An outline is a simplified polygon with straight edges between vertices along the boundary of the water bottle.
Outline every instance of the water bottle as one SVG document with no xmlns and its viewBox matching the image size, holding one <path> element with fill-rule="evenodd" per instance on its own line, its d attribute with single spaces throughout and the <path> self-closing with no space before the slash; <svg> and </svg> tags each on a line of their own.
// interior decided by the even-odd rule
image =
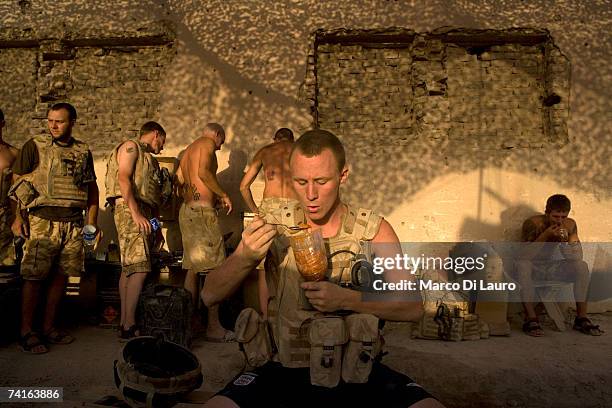
<svg viewBox="0 0 612 408">
<path fill-rule="evenodd" d="M 82 230 L 83 236 L 83 240 L 84 246 L 86 250 L 92 250 L 94 246 L 97 229 L 94 225 L 89 224 L 84 226 Z"/>
<path fill-rule="evenodd" d="M 150 223 L 152 228 L 152 232 L 156 232 L 161 226 L 160 222 L 157 218 L 153 218 L 149 220 Z"/>
<path fill-rule="evenodd" d="M 87 259 L 91 258 L 95 256 L 94 251 L 96 236 L 97 228 L 93 225 L 89 224 L 84 226 L 82 230 L 83 238 L 83 244 L 85 255 Z"/>
</svg>

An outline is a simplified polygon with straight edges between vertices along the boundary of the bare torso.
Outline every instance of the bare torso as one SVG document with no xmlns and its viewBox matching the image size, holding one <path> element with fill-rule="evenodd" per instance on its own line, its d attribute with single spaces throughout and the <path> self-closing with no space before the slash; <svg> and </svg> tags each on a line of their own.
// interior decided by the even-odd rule
<svg viewBox="0 0 612 408">
<path fill-rule="evenodd" d="M 5 169 L 10 168 L 15 160 L 17 153 L 17 149 L 14 147 L 4 142 L 0 142 L 0 172 L 4 171 Z"/>
<path fill-rule="evenodd" d="M 525 242 L 533 242 L 547 229 L 551 226 L 545 215 L 540 214 L 531 217 L 526 220 L 523 226 L 522 239 Z M 561 226 L 566 229 L 566 230 L 570 236 L 577 233 L 576 221 L 571 218 L 566 218 Z M 547 242 L 558 242 L 558 239 L 550 238 Z"/>
<path fill-rule="evenodd" d="M 215 150 L 214 142 L 209 139 L 201 137 L 188 146 L 184 152 L 179 165 L 183 179 L 183 199 L 185 203 L 192 205 L 196 205 L 208 207 L 214 207 L 216 202 L 216 195 L 205 183 L 200 176 L 205 169 L 215 177 L 218 166 Z"/>
<path fill-rule="evenodd" d="M 292 184 L 291 175 L 289 167 L 289 158 L 292 147 L 292 142 L 286 141 L 281 141 L 267 146 L 261 152 L 261 158 L 263 166 L 263 170 L 265 179 L 265 186 L 263 194 L 263 198 L 274 197 L 298 199 L 293 189 Z"/>
</svg>

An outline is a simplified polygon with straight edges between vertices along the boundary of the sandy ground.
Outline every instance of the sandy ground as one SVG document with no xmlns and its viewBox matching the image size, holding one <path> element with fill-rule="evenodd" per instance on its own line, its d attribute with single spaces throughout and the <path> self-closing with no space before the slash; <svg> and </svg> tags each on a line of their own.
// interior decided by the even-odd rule
<svg viewBox="0 0 612 408">
<path fill-rule="evenodd" d="M 592 315 L 593 321 L 608 329 L 608 333 L 600 337 L 590 337 L 571 330 L 560 332 L 547 328 L 545 338 L 533 338 L 525 335 L 515 326 L 510 337 L 494 337 L 478 341 L 446 342 L 431 340 L 410 340 L 408 324 L 388 323 L 385 329 L 386 349 L 389 353 L 384 360 L 386 364 L 407 374 L 450 407 L 611 407 L 612 401 L 612 313 Z M 0 349 L 0 386 L 63 386 L 65 400 L 93 402 L 107 395 L 118 395 L 113 382 L 113 362 L 119 354 L 122 344 L 118 341 L 115 331 L 94 326 L 81 326 L 71 331 L 77 339 L 72 345 L 54 346 L 48 354 L 34 356 L 22 353 L 15 343 Z M 200 391 L 217 391 L 242 368 L 243 360 L 236 344 L 214 344 L 196 340 L 193 350 L 203 365 L 205 382 Z M 75 406 L 74 402 L 66 402 L 62 406 Z M 29 405 L 22 402 L 13 406 L 22 407 Z M 29 404 L 38 407 L 45 404 Z"/>
</svg>

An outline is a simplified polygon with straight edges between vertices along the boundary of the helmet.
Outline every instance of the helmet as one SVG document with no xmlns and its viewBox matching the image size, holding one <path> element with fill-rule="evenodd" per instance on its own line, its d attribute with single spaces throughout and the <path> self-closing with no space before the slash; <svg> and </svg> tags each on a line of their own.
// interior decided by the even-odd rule
<svg viewBox="0 0 612 408">
<path fill-rule="evenodd" d="M 119 359 L 114 362 L 114 371 L 115 383 L 126 401 L 132 407 L 170 407 L 176 404 L 185 395 L 201 386 L 203 381 L 200 363 L 196 356 L 187 349 L 180 345 L 166 341 L 161 338 L 144 336 L 134 338 L 127 342 L 121 351 Z"/>
</svg>

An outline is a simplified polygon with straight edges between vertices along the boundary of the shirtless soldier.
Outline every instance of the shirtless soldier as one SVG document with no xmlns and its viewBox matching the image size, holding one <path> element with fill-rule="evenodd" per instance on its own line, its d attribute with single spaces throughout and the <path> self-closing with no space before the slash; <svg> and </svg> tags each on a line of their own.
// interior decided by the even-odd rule
<svg viewBox="0 0 612 408">
<path fill-rule="evenodd" d="M 250 165 L 241 182 L 240 187 L 242 196 L 252 212 L 257 213 L 261 210 L 265 211 L 273 207 L 286 200 L 281 199 L 290 199 L 295 201 L 297 198 L 292 186 L 291 181 L 289 167 L 289 157 L 293 145 L 294 137 L 292 131 L 286 128 L 281 128 L 274 135 L 274 142 L 260 149 L 255 155 Z M 263 167 L 265 178 L 265 186 L 260 210 L 255 204 L 250 187 L 253 182 Z"/>
<path fill-rule="evenodd" d="M 4 114 L 0 108 L 0 224 L 0 266 L 10 266 L 15 264 L 15 255 L 13 243 L 13 235 L 10 228 L 14 212 L 11 208 L 8 197 L 8 192 L 12 183 L 12 165 L 15 160 L 18 150 L 3 140 L 3 129 L 5 125 Z"/>
<path fill-rule="evenodd" d="M 589 281 L 588 265 L 582 260 L 582 250 L 578 236 L 576 221 L 568 217 L 571 207 L 570 200 L 564 195 L 556 194 L 549 197 L 546 203 L 545 213 L 528 218 L 523 224 L 522 231 L 522 241 L 532 243 L 524 246 L 520 258 L 517 262 L 518 281 L 521 286 L 521 294 L 526 315 L 526 320 L 522 329 L 530 336 L 539 337 L 543 335 L 543 331 L 538 321 L 534 306 L 535 294 L 533 284 L 533 280 L 560 280 L 574 283 L 574 294 L 577 314 L 574 324 L 574 329 L 586 334 L 599 336 L 602 332 L 597 325 L 593 325 L 587 316 L 587 306 L 586 297 Z M 553 255 L 558 246 L 564 259 L 555 261 Z"/>
<path fill-rule="evenodd" d="M 282 215 L 289 213 L 294 214 L 301 211 L 292 183 L 289 165 L 289 159 L 294 142 L 293 132 L 287 128 L 279 128 L 274 136 L 274 142 L 263 147 L 256 153 L 240 184 L 240 190 L 243 197 L 252 212 L 265 219 L 268 223 L 281 225 L 294 224 Z M 265 184 L 262 201 L 259 208 L 255 204 L 250 187 L 263 167 L 265 178 Z M 259 267 L 258 280 L 258 289 L 261 295 L 260 299 L 267 299 L 267 286 L 263 269 Z M 280 225 L 278 229 L 279 235 L 288 232 Z M 260 305 L 261 311 L 266 309 L 265 304 Z M 300 217 L 297 214 L 293 216 Z"/>
<path fill-rule="evenodd" d="M 198 298 L 197 287 L 197 273 L 210 270 L 216 267 L 225 260 L 225 251 L 223 238 L 219 226 L 216 208 L 217 199 L 226 210 L 228 215 L 232 210 L 232 203 L 227 193 L 221 188 L 216 177 L 218 165 L 215 151 L 220 150 L 225 140 L 225 133 L 223 127 L 216 123 L 208 123 L 205 127 L 201 136 L 189 145 L 185 150 L 180 161 L 178 178 L 182 185 L 184 201 L 179 212 L 179 221 L 182 235 L 183 249 L 183 268 L 187 270 L 187 274 L 185 278 L 185 288 L 192 294 L 192 301 L 196 304 Z M 234 335 L 231 331 L 224 329 L 219 320 L 219 307 L 216 305 L 208 308 L 208 323 L 205 336 L 207 341 L 222 342 L 229 342 L 234 341 Z"/>
</svg>

